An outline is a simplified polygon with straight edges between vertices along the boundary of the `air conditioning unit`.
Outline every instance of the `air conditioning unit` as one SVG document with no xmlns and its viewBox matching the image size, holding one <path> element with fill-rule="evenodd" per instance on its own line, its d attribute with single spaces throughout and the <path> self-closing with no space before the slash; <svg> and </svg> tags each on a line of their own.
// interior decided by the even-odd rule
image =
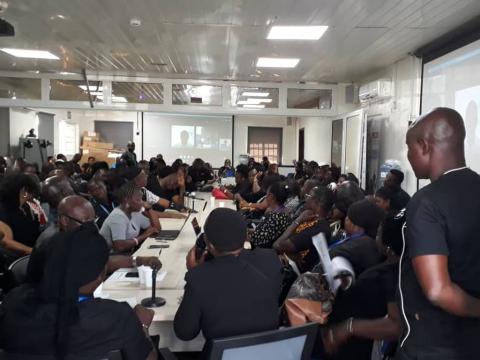
<svg viewBox="0 0 480 360">
<path fill-rule="evenodd" d="M 387 79 L 379 79 L 381 80 L 374 81 L 370 83 L 360 86 L 359 95 L 360 102 L 363 103 L 378 101 L 386 99 L 391 97 L 392 84 L 391 80 Z"/>
</svg>

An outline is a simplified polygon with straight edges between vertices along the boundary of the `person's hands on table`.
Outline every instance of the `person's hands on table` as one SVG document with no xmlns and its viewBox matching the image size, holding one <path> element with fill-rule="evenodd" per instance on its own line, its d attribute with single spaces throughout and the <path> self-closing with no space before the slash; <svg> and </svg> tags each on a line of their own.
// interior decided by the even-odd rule
<svg viewBox="0 0 480 360">
<path fill-rule="evenodd" d="M 153 256 L 149 257 L 144 257 L 138 256 L 136 259 L 137 266 L 148 266 L 155 270 L 158 270 L 162 268 L 162 264 L 158 257 Z"/>
</svg>

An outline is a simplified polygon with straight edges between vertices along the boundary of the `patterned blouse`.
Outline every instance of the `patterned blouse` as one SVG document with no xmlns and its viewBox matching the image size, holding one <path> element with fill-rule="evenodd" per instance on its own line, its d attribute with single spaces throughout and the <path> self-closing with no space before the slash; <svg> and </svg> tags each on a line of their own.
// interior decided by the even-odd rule
<svg viewBox="0 0 480 360">
<path fill-rule="evenodd" d="M 265 215 L 260 223 L 259 223 L 251 237 L 251 243 L 253 247 L 272 248 L 274 242 L 283 234 L 290 224 L 291 224 L 292 220 L 288 214 L 284 212 L 270 212 Z"/>
</svg>

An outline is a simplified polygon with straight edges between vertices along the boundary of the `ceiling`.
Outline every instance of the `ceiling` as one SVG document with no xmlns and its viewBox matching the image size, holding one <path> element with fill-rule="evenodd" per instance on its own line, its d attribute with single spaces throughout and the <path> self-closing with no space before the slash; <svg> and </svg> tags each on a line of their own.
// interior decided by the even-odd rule
<svg viewBox="0 0 480 360">
<path fill-rule="evenodd" d="M 154 73 L 160 77 L 179 78 L 272 81 L 348 82 L 357 80 L 371 72 L 389 65 L 423 45 L 480 14 L 480 1 L 476 0 L 100 0 L 10 0 L 8 10 L 0 16 L 15 25 L 16 34 L 15 38 L 0 38 L 0 47 L 8 47 L 49 50 L 60 57 L 60 61 L 18 59 L 4 53 L 0 53 L 0 70 L 10 70 L 52 72 L 79 72 L 83 67 L 90 71 L 112 72 L 120 74 Z M 319 41 L 273 41 L 265 39 L 271 24 L 282 25 L 326 25 L 330 27 Z M 274 57 L 298 57 L 302 60 L 295 69 L 258 69 L 254 66 L 259 56 Z M 142 27 L 132 28 L 129 21 L 134 17 L 142 21 Z"/>
</svg>

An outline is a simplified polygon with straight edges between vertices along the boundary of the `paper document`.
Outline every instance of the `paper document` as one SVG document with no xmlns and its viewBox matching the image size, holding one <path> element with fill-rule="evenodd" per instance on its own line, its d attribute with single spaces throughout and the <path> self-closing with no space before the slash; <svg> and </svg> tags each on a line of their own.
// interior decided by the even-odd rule
<svg viewBox="0 0 480 360">
<path fill-rule="evenodd" d="M 326 279 L 329 285 L 330 289 L 334 289 L 334 271 L 329 253 L 327 242 L 326 238 L 323 232 L 322 232 L 312 237 L 312 241 L 319 255 L 319 258 L 323 268 Z"/>
</svg>

